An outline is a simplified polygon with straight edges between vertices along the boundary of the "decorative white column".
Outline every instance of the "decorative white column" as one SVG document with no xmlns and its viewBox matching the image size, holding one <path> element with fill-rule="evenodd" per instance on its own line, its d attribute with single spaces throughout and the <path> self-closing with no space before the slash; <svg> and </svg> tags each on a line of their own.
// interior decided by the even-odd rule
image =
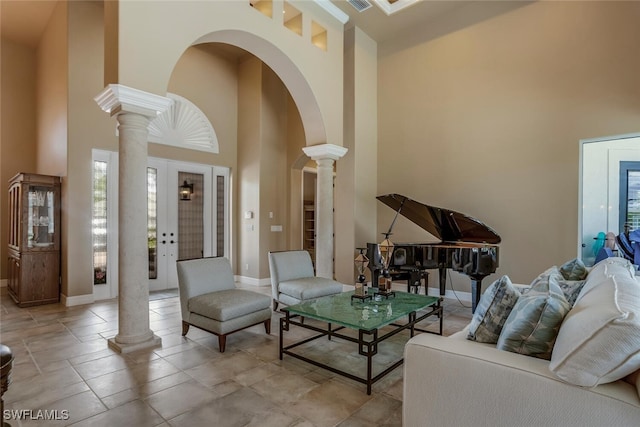
<svg viewBox="0 0 640 427">
<path fill-rule="evenodd" d="M 118 239 L 119 245 L 118 280 L 119 294 L 118 333 L 115 337 L 108 340 L 109 347 L 123 353 L 161 345 L 161 339 L 150 330 L 149 308 L 148 256 L 147 231 L 147 163 L 148 127 L 150 120 L 169 107 L 172 101 L 167 98 L 117 84 L 111 84 L 94 98 L 102 109 L 118 120 L 119 146 L 119 184 Z"/>
<path fill-rule="evenodd" d="M 347 148 L 331 144 L 321 144 L 302 148 L 305 154 L 317 162 L 316 214 L 315 222 L 316 262 L 316 276 L 328 278 L 333 278 L 334 229 L 333 210 L 334 205 L 333 172 L 334 162 L 346 154 Z"/>
</svg>

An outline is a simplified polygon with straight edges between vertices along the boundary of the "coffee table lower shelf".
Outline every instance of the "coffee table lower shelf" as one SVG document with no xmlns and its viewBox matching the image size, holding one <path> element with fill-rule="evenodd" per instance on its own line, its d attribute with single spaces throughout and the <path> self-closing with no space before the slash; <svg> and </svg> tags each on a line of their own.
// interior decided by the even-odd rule
<svg viewBox="0 0 640 427">
<path fill-rule="evenodd" d="M 289 312 L 284 307 L 285 317 L 280 318 L 279 359 L 283 361 L 283 355 L 285 354 L 361 383 L 367 385 L 367 395 L 371 394 L 372 385 L 401 365 L 405 359 L 401 358 L 378 374 L 373 377 L 373 357 L 378 353 L 378 344 L 406 329 L 410 329 L 410 337 L 414 336 L 415 331 L 442 335 L 443 321 L 443 311 L 439 301 L 434 305 L 427 308 L 427 312 L 418 316 L 416 311 L 409 313 L 407 324 L 392 323 L 384 326 L 392 326 L 396 328 L 379 337 L 379 329 L 366 330 L 358 329 L 358 338 L 340 333 L 346 327 L 340 326 L 332 329 L 332 323 L 327 323 L 327 328 L 325 329 L 297 320 L 300 316 Z M 357 344 L 359 354 L 367 358 L 367 377 L 361 377 L 291 351 L 294 348 L 325 336 L 330 340 L 334 337 L 340 338 Z M 284 346 L 284 332 L 289 330 L 292 325 L 317 332 L 318 334 L 297 342 Z M 439 317 L 439 332 L 435 332 L 416 328 L 416 324 L 434 315 Z"/>
</svg>

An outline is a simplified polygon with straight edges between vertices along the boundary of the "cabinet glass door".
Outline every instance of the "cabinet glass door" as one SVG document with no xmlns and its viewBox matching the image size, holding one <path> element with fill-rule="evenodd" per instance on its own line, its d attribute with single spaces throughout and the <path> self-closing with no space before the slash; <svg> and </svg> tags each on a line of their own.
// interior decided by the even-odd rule
<svg viewBox="0 0 640 427">
<path fill-rule="evenodd" d="M 30 185 L 28 193 L 28 240 L 27 244 L 28 248 L 41 247 L 49 247 L 54 245 L 55 221 L 54 215 L 55 209 L 55 201 L 53 188 L 42 186 Z"/>
</svg>

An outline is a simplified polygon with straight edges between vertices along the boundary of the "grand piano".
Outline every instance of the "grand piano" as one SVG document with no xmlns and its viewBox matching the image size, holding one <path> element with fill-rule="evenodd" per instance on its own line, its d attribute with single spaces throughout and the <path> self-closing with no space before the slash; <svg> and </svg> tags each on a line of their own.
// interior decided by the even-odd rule
<svg viewBox="0 0 640 427">
<path fill-rule="evenodd" d="M 498 266 L 500 236 L 491 228 L 474 218 L 455 211 L 426 205 L 399 194 L 389 194 L 376 197 L 377 199 L 395 211 L 396 215 L 386 235 L 388 238 L 399 215 L 403 216 L 441 241 L 433 243 L 394 243 L 394 248 L 390 258 L 389 271 L 392 277 L 413 280 L 419 279 L 421 272 L 430 269 L 439 269 L 439 293 L 444 296 L 447 278 L 447 268 L 460 272 L 470 277 L 472 294 L 472 312 L 474 312 L 481 296 L 483 278 L 495 272 Z M 367 255 L 370 261 L 369 266 L 372 273 L 372 283 L 376 283 L 383 269 L 378 243 L 367 243 Z"/>
</svg>

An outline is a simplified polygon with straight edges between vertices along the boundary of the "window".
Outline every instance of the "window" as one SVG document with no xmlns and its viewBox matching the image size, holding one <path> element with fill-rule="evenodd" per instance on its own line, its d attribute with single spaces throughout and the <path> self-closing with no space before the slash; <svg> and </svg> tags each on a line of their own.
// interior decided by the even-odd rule
<svg viewBox="0 0 640 427">
<path fill-rule="evenodd" d="M 148 223 L 147 227 L 148 235 L 149 269 L 149 279 L 156 279 L 158 274 L 157 267 L 157 227 L 158 210 L 157 197 L 158 190 L 157 181 L 157 169 L 148 166 L 147 171 L 147 189 L 148 201 L 147 199 L 148 211 L 147 217 Z"/>
<path fill-rule="evenodd" d="M 219 256 L 228 256 L 225 250 L 226 224 L 227 224 L 226 213 L 227 212 L 225 204 L 226 200 L 226 191 L 225 175 L 217 175 L 216 178 L 216 254 Z"/>
<path fill-rule="evenodd" d="M 626 161 L 620 162 L 620 215 L 620 233 L 625 232 L 625 226 L 628 226 L 629 231 L 640 229 L 640 162 Z"/>
<path fill-rule="evenodd" d="M 107 220 L 108 199 L 107 188 L 107 173 L 108 165 L 106 161 L 95 160 L 93 164 L 93 190 L 92 213 L 92 237 L 93 259 L 93 285 L 107 284 L 107 231 L 108 227 Z"/>
</svg>

